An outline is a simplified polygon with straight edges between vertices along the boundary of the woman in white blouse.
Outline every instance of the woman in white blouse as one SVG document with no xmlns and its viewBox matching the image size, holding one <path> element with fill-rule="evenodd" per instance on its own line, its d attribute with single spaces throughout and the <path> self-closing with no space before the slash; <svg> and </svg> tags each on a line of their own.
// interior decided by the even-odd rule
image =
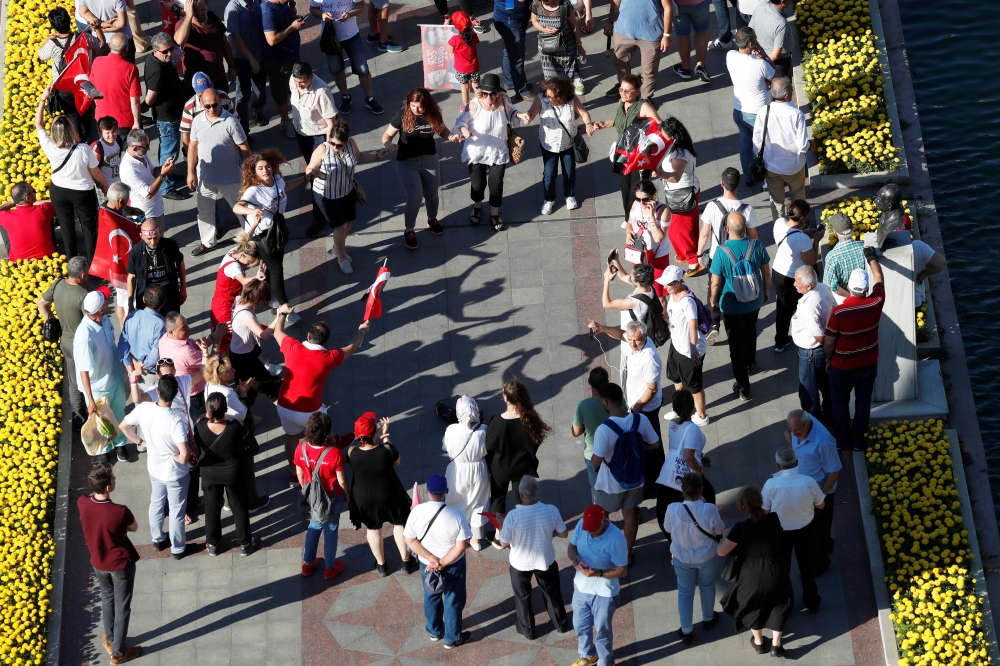
<svg viewBox="0 0 1000 666">
<path fill-rule="evenodd" d="M 575 195 L 575 165 L 573 141 L 579 130 L 576 120 L 577 114 L 585 121 L 585 130 L 588 136 L 593 135 L 594 127 L 589 114 L 575 93 L 574 86 L 569 78 L 556 76 L 544 80 L 540 86 L 543 95 L 537 96 L 527 112 L 518 114 L 518 118 L 525 124 L 529 123 L 536 115 L 540 115 L 539 134 L 543 163 L 543 183 L 544 203 L 541 211 L 544 216 L 552 214 L 555 203 L 555 183 L 560 161 L 563 169 L 563 190 L 568 210 L 579 208 Z"/>
<path fill-rule="evenodd" d="M 788 205 L 788 218 L 779 217 L 774 223 L 772 232 L 776 248 L 771 264 L 772 270 L 772 282 L 775 288 L 776 298 L 775 350 L 780 353 L 790 343 L 789 328 L 801 295 L 795 288 L 795 271 L 803 265 L 815 266 L 818 255 L 818 245 L 823 236 L 821 227 L 814 230 L 808 230 L 810 207 L 805 200 L 794 200 Z"/>
<path fill-rule="evenodd" d="M 688 265 L 685 277 L 695 277 L 706 269 L 699 263 L 697 253 L 699 226 L 699 216 L 700 184 L 696 172 L 697 155 L 690 135 L 682 123 L 674 117 L 664 123 L 663 133 L 672 143 L 655 174 L 664 181 L 666 201 L 671 210 L 671 222 L 668 235 L 677 260 Z"/>
<path fill-rule="evenodd" d="M 52 93 L 52 87 L 48 86 L 43 92 L 36 111 L 35 124 L 41 149 L 49 161 L 52 172 L 50 192 L 50 199 L 55 209 L 63 241 L 63 249 L 68 257 L 76 256 L 78 252 L 74 218 L 79 218 L 84 237 L 85 253 L 88 260 L 92 260 L 96 249 L 98 201 L 95 189 L 95 183 L 105 195 L 108 185 L 94 153 L 80 138 L 69 116 L 59 116 L 52 120 L 49 132 L 44 128 L 44 115 L 48 100 Z"/>
<path fill-rule="evenodd" d="M 486 426 L 481 423 L 482 415 L 475 401 L 470 396 L 464 395 L 457 400 L 456 411 L 459 422 L 451 425 L 447 428 L 443 438 L 443 448 L 451 460 L 446 470 L 449 492 L 445 503 L 459 510 L 470 524 L 473 534 L 470 544 L 474 550 L 481 551 L 486 544 L 484 528 L 488 521 L 481 513 L 488 508 L 490 499 L 490 482 L 486 458 Z"/>
<path fill-rule="evenodd" d="M 670 263 L 669 252 L 670 248 L 667 233 L 670 223 L 670 212 L 668 206 L 657 201 L 657 188 L 651 181 L 643 179 L 638 182 L 633 190 L 634 201 L 629 211 L 629 218 L 621 225 L 625 230 L 625 257 L 628 262 L 649 264 L 653 270 L 653 288 L 665 312 L 668 293 L 665 286 L 656 281 Z"/>
<path fill-rule="evenodd" d="M 481 79 L 477 95 L 468 105 L 467 110 L 460 115 L 452 131 L 451 141 L 465 141 L 461 160 L 469 165 L 473 206 L 470 222 L 475 225 L 480 224 L 485 190 L 489 186 L 490 221 L 495 231 L 504 230 L 504 224 L 499 216 L 503 197 L 503 182 L 506 165 L 510 158 L 507 142 L 507 124 L 520 124 L 516 111 L 504 93 L 498 75 L 486 74 Z"/>
<path fill-rule="evenodd" d="M 268 234 L 277 219 L 282 225 L 287 204 L 287 192 L 304 182 L 304 177 L 297 177 L 286 182 L 280 174 L 280 166 L 287 161 L 279 152 L 269 149 L 252 155 L 243 162 L 242 169 L 243 182 L 238 201 L 233 207 L 234 213 L 243 217 L 244 229 L 251 240 L 255 243 L 260 257 L 266 268 L 266 277 L 277 305 L 289 303 L 284 286 L 283 264 L 284 246 L 267 241 Z M 291 325 L 300 320 L 298 316 L 290 315 L 285 323 Z"/>
</svg>

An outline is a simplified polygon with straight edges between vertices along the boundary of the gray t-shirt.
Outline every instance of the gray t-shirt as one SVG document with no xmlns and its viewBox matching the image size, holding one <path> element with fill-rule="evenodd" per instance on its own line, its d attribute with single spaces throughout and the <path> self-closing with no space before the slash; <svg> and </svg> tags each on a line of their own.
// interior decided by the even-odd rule
<svg viewBox="0 0 1000 666">
<path fill-rule="evenodd" d="M 781 45 L 781 57 L 788 57 L 792 50 L 792 31 L 788 29 L 787 19 L 776 6 L 765 0 L 760 3 L 753 13 L 749 25 L 755 31 L 759 43 L 765 53 L 770 54 L 776 46 Z"/>
<path fill-rule="evenodd" d="M 62 327 L 62 335 L 61 344 L 64 350 L 73 350 L 74 335 L 83 317 L 83 312 L 82 308 L 84 299 L 88 291 L 82 286 L 69 284 L 65 279 L 59 279 L 48 288 L 42 296 L 44 300 L 55 304 L 55 313 Z"/>
<path fill-rule="evenodd" d="M 197 169 L 199 180 L 212 184 L 229 184 L 242 182 L 240 166 L 242 161 L 237 144 L 247 144 L 247 139 L 239 123 L 232 114 L 223 111 L 220 117 L 214 121 L 209 120 L 205 112 L 195 117 L 191 127 L 191 141 L 197 141 L 198 161 Z"/>
<path fill-rule="evenodd" d="M 82 17 L 81 7 L 86 6 L 94 16 L 103 22 L 117 18 L 119 12 L 126 13 L 126 4 L 125 0 L 76 0 L 76 19 L 82 23 L 86 23 L 86 20 Z M 127 17 L 123 29 L 124 36 L 131 38 L 132 32 Z"/>
</svg>

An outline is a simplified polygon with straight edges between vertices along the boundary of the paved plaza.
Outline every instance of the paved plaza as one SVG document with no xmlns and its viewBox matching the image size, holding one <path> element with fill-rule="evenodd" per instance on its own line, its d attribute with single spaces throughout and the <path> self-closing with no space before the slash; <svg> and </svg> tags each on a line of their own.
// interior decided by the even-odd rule
<svg viewBox="0 0 1000 666">
<path fill-rule="evenodd" d="M 289 221 L 293 236 L 285 262 L 287 291 L 305 324 L 319 318 L 330 322 L 332 347 L 346 345 L 362 319 L 364 292 L 384 260 L 393 273 L 384 295 L 385 314 L 374 322 L 360 352 L 332 372 L 323 397 L 337 433 L 348 433 L 357 415 L 368 410 L 391 417 L 393 441 L 403 457 L 397 471 L 407 489 L 448 465 L 440 443 L 446 426 L 434 413 L 435 402 L 454 393 L 469 393 L 490 417 L 502 411 L 501 384 L 513 376 L 529 385 L 539 412 L 555 430 L 539 449 L 542 502 L 555 504 L 572 526 L 590 499 L 580 440 L 570 434 L 574 406 L 587 395 L 586 372 L 597 364 L 618 364 L 617 345 L 604 340 L 608 361 L 585 331 L 589 317 L 617 324 L 617 313 L 604 313 L 599 302 L 603 256 L 622 243 L 620 187 L 605 158 L 615 133 L 607 129 L 592 138 L 592 161 L 578 169 L 578 211 L 566 212 L 559 190 L 555 215 L 541 217 L 541 162 L 535 125 L 526 130 L 527 159 L 507 171 L 502 211 L 509 228 L 501 233 L 468 224 L 469 178 L 456 144 L 442 144 L 441 237 L 431 235 L 418 217 L 419 251 L 402 247 L 403 194 L 391 160 L 364 166 L 357 177 L 369 196 L 347 242 L 356 273 L 342 275 L 332 254 L 332 237 L 304 238 L 308 196 L 301 188 L 290 193 Z M 404 575 L 388 529 L 384 530 L 390 578 L 378 578 L 364 535 L 342 517 L 339 553 L 347 568 L 333 582 L 298 574 L 304 533 L 287 480 L 282 435 L 274 408 L 259 400 L 257 487 L 273 501 L 251 521 L 265 548 L 247 558 L 239 558 L 228 513 L 219 558 L 201 552 L 178 562 L 152 550 L 148 522 L 149 482 L 144 461 L 117 464 L 115 501 L 130 506 L 140 524 L 133 539 L 140 551 L 129 642 L 145 648 L 137 666 L 242 665 L 297 666 L 384 664 L 570 665 L 577 657 L 575 636 L 554 631 L 536 590 L 538 638 L 530 642 L 517 633 L 505 551 L 468 552 L 468 602 L 464 622 L 473 642 L 450 652 L 424 634 L 419 574 Z M 750 404 L 735 400 L 724 334 L 708 354 L 704 368 L 711 425 L 704 428 L 713 465 L 708 472 L 728 525 L 742 518 L 734 507 L 736 492 L 747 483 L 762 484 L 774 470 L 773 451 L 783 444 L 784 414 L 798 405 L 796 352 L 773 353 L 774 300 L 761 311 L 758 362 Z M 616 664 L 760 664 L 746 630 L 736 635 L 726 617 L 709 633 L 696 626 L 693 646 L 680 645 L 675 582 L 667 545 L 656 526 L 651 502 L 645 502 L 634 565 L 622 585 L 622 606 L 615 616 Z M 797 607 L 786 627 L 787 657 L 817 666 L 881 663 L 873 595 L 851 466 L 847 462 L 836 494 L 834 565 L 818 581 L 823 601 L 819 615 L 806 614 L 794 570 Z M 720 195 L 719 173 L 738 162 L 731 88 L 722 52 L 709 53 L 710 84 L 680 81 L 668 70 L 679 58 L 674 49 L 661 61 L 656 103 L 660 116 L 677 115 L 695 138 L 703 203 Z M 108 663 L 100 641 L 100 609 L 75 508 L 90 462 L 75 442 L 60 662 L 67 665 Z M 423 0 L 414 2 L 390 27 L 395 41 L 408 47 L 400 55 L 368 49 L 377 96 L 387 113 L 376 117 L 362 106 L 356 77 L 349 77 L 357 103 L 348 120 L 360 149 L 374 149 L 404 93 L 422 81 L 417 24 L 436 21 L 436 11 Z M 237 222 L 226 212 L 227 236 L 214 251 L 195 259 L 189 253 L 198 243 L 193 199 L 168 204 L 168 234 L 180 242 L 187 258 L 189 300 L 182 309 L 197 336 L 205 335 L 216 272 Z M 604 57 L 605 37 L 599 30 L 585 38 L 587 106 L 595 120 L 612 119 L 617 100 L 603 95 L 613 83 L 611 60 Z M 271 125 L 253 130 L 256 150 L 275 145 L 290 157 L 298 154 L 293 141 L 283 137 L 270 102 Z M 479 38 L 483 71 L 500 71 L 501 45 L 495 30 Z M 764 194 L 741 192 L 757 209 L 762 240 L 771 245 L 770 214 Z M 329 83 L 314 27 L 305 31 L 303 53 Z M 564 540 L 556 540 L 565 600 L 572 598 L 572 576 Z M 449 126 L 458 113 L 458 91 L 436 94 Z M 542 79 L 533 30 L 529 32 L 528 79 Z M 148 0 L 138 6 L 149 30 L 160 10 Z M 204 520 L 189 525 L 188 541 L 204 543 Z M 701 297 L 708 293 L 706 276 L 689 282 Z M 283 359 L 271 340 L 263 352 L 272 363 Z M 301 324 L 288 330 L 301 340 L 307 330 Z M 492 3 L 476 10 L 484 20 L 492 13 Z M 600 28 L 608 5 L 594 9 Z M 298 158 L 284 173 L 302 172 Z M 627 293 L 617 282 L 613 296 Z M 219 0 L 209 4 L 221 17 Z"/>
</svg>

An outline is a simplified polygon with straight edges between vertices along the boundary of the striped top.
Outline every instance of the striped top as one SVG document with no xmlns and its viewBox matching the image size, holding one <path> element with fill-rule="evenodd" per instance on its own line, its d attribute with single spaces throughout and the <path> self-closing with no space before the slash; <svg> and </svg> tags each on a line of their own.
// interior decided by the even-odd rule
<svg viewBox="0 0 1000 666">
<path fill-rule="evenodd" d="M 349 139 L 345 149 L 339 152 L 334 149 L 331 143 L 326 142 L 327 151 L 320 168 L 320 174 L 313 182 L 313 191 L 327 199 L 337 199 L 347 196 L 353 188 L 353 176 L 357 163 L 357 153 Z"/>
<path fill-rule="evenodd" d="M 832 366 L 840 370 L 850 370 L 864 367 L 878 363 L 878 330 L 885 298 L 884 284 L 880 282 L 875 284 L 868 297 L 849 296 L 841 305 L 834 306 L 824 334 L 836 338 L 834 354 L 830 362 Z"/>
</svg>

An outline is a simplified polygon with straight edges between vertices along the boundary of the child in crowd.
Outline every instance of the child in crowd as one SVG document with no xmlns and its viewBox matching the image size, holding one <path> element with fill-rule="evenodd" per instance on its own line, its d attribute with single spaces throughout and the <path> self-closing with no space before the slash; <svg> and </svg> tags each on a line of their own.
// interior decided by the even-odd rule
<svg viewBox="0 0 1000 666">
<path fill-rule="evenodd" d="M 463 107 L 470 102 L 470 92 L 473 87 L 477 88 L 480 77 L 480 68 L 476 46 L 480 41 L 474 31 L 471 19 L 464 11 L 455 11 L 451 17 L 451 21 L 460 34 L 450 37 L 449 44 L 455 56 L 454 61 L 456 76 L 462 87 L 462 95 Z"/>
</svg>

